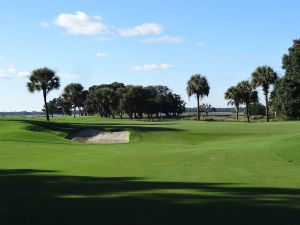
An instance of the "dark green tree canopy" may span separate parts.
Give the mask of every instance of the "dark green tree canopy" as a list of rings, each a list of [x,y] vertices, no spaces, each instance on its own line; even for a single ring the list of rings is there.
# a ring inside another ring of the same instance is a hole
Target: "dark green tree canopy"
[[[33,71],[32,72],[29,78],[30,81],[27,84],[28,90],[33,93],[33,92],[38,91],[42,91],[46,93],[46,94],[50,92],[50,91],[54,89],[58,89],[60,86],[60,80],[58,76],[57,78],[55,71],[52,70],[46,67],[42,68],[40,68]]]
[[[248,81],[243,81],[237,84],[237,88],[238,88],[241,95],[241,103],[246,105],[246,109],[247,117],[248,122],[250,122],[250,104],[253,103],[257,103],[258,101],[258,92],[254,90],[254,88],[252,84]]]
[[[68,102],[72,104],[74,111],[74,118],[76,114],[76,108],[81,106],[81,105],[83,106],[84,99],[83,98],[88,94],[84,92],[84,88],[81,84],[77,83],[71,83],[64,88],[64,91],[62,95],[64,99]]]
[[[282,63],[282,68],[286,71],[286,75],[291,76],[295,76],[300,77],[300,39],[298,39],[293,41],[293,46],[288,49],[288,53],[283,56]]]
[[[81,84],[77,83],[72,83],[68,85],[64,88],[63,96],[66,100],[72,103],[73,105],[78,106],[79,104],[81,95],[84,89],[84,88]]]
[[[268,94],[270,86],[270,85],[274,84],[278,77],[277,73],[269,66],[260,66],[262,67],[258,67],[252,74],[252,84],[253,84],[255,88],[261,86],[265,95]]]
[[[252,115],[262,116],[266,114],[265,113],[266,107],[262,104],[258,102],[259,103],[251,103],[249,108],[251,116]]]
[[[284,76],[284,77],[280,79],[276,82],[274,90],[271,95],[272,105],[272,109],[277,113],[281,115],[286,118],[289,118],[300,119],[300,79],[298,79],[292,76]]]
[[[129,85],[125,86],[124,84],[115,82],[111,84],[104,84],[91,86],[88,91],[88,94],[84,104],[84,108],[87,113],[92,115],[94,114],[98,114],[103,117],[114,117],[118,115],[121,117],[126,113],[131,118],[143,118],[145,113],[150,119],[154,116],[158,117],[163,115],[167,117],[181,115],[185,109],[185,104],[179,95],[174,94],[168,87],[159,85],[157,86],[146,86],[148,87]]]
[[[235,106],[240,104],[241,102],[241,93],[239,89],[235,86],[230,87],[225,93],[224,96],[225,100],[227,100],[229,105],[235,105]]]
[[[210,88],[207,80],[206,77],[205,77],[200,74],[194,74],[190,79],[187,84],[187,93],[189,97],[193,95],[196,95],[201,97],[208,96],[209,94]]]
[[[237,88],[239,89],[241,96],[241,103],[244,104],[257,103],[258,101],[258,92],[254,90],[253,86],[252,85],[249,81],[243,81],[237,84]]]
[[[282,68],[285,69],[285,75],[275,83],[274,91],[271,95],[272,105],[272,109],[278,114],[283,116],[287,118],[295,118],[300,119],[300,39],[294,40],[293,45],[288,51],[288,53],[283,56],[282,64]]]
[[[225,92],[224,97],[228,102],[228,104],[236,106],[235,107],[236,115],[236,119],[238,122],[239,118],[239,107],[242,102],[242,94],[240,89],[236,86],[232,86]]]

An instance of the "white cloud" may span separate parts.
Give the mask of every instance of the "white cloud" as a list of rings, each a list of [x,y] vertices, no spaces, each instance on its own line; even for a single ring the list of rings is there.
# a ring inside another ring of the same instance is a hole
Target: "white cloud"
[[[17,72],[16,66],[13,64],[9,64],[7,68],[6,69],[7,72],[11,74],[16,74]]]
[[[152,71],[161,69],[162,70],[167,70],[171,68],[173,66],[169,64],[143,64],[145,65],[141,65],[133,67],[133,70],[137,72],[141,72]]]
[[[162,33],[163,32],[163,28],[162,25],[154,23],[146,23],[139,25],[133,28],[131,28],[119,30],[119,34],[122,36],[126,37],[144,35],[153,34],[158,35]]]
[[[77,81],[81,80],[81,76],[75,74],[69,73],[59,73],[58,76],[63,79],[70,81]]]
[[[56,24],[66,29],[69,34],[76,35],[103,35],[107,33],[108,32],[108,28],[102,21],[100,17],[96,16],[90,16],[83,12],[78,11],[74,14],[69,14],[63,13],[59,15],[56,19]]]
[[[199,42],[195,45],[200,48],[204,47],[205,44],[203,42]]]
[[[108,53],[104,52],[97,52],[96,55],[96,57],[100,57],[98,58],[104,57],[108,55]]]
[[[155,70],[159,68],[160,67],[156,64],[146,64],[139,66],[135,66],[133,69],[137,72],[142,72]]]
[[[173,66],[169,64],[160,64],[160,68],[164,70],[167,70],[171,68]]]
[[[17,73],[17,76],[21,77],[25,77],[26,78],[30,76],[31,72],[29,71],[21,71]]]
[[[10,64],[2,68],[0,68],[0,79],[9,79],[13,77],[13,76],[17,74],[17,70],[15,65],[14,64]]]
[[[9,76],[0,72],[0,79],[11,79],[11,76]]]
[[[103,38],[107,37],[111,35],[118,35],[122,37],[144,36],[149,35],[161,35],[164,30],[163,26],[160,24],[150,22],[141,24],[131,28],[125,28],[121,29],[114,26],[108,26],[102,22],[101,17],[88,15],[86,12],[78,11],[74,13],[61,13],[56,17],[55,24],[65,29],[68,34],[75,35],[85,35],[96,36],[99,38]],[[174,43],[178,43],[183,41],[183,37],[175,36],[164,35],[157,37],[153,38],[149,38],[142,40],[142,42],[149,43],[165,42]],[[46,22],[41,22],[40,25],[44,27],[48,27],[50,25]]]
[[[49,27],[49,24],[46,22],[40,22],[40,25],[45,28]]]
[[[154,38],[149,38],[142,40],[142,42],[147,43],[157,43],[161,42],[178,43],[183,42],[183,38],[178,36],[173,36],[166,35],[162,36]]]
[[[2,71],[2,69],[0,69],[0,79],[10,79],[11,77],[12,76]]]

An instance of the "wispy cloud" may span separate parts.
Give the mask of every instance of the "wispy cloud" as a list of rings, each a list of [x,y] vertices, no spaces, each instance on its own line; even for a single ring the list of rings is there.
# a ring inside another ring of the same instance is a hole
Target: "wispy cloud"
[[[164,70],[167,70],[171,68],[173,66],[169,64],[160,64],[160,68]]]
[[[166,35],[162,36],[153,38],[149,38],[142,40],[142,42],[147,43],[157,43],[161,42],[178,43],[183,42],[183,38],[178,36],[173,36]]]
[[[100,58],[104,57],[108,55],[108,53],[104,52],[97,52],[96,55],[96,57]]]
[[[21,71],[17,73],[17,76],[21,77],[25,77],[26,78],[30,76],[31,72],[29,71]]]
[[[145,23],[143,24],[142,24],[132,28],[124,29],[119,30],[119,34],[124,37],[137,36],[152,34],[158,35],[162,33],[163,32],[163,28],[162,25],[154,23]]]
[[[40,25],[45,28],[49,27],[49,23],[45,22],[40,22]]]
[[[81,76],[76,74],[68,73],[58,73],[58,75],[61,79],[71,81],[79,81],[81,80]]]
[[[12,77],[12,76],[4,72],[3,73],[1,68],[0,70],[0,79],[11,79]]]
[[[11,64],[8,65],[4,67],[0,68],[0,79],[11,79],[15,74],[17,71],[15,65]]]
[[[31,71],[26,70],[22,71],[23,70],[18,70],[16,66],[13,64],[9,64],[3,67],[0,67],[0,79],[13,79],[14,77],[27,78],[30,76],[31,72]],[[81,80],[81,76],[75,74],[69,73],[65,73],[61,72],[63,73],[58,73],[58,75],[62,80],[75,81],[79,81]]]
[[[171,68],[173,66],[169,64],[143,64],[145,65],[141,65],[133,67],[133,70],[137,72],[144,72],[158,70],[167,70]]]
[[[30,73],[27,71],[18,71],[15,65],[14,64],[10,64],[5,66],[1,68],[0,69],[0,79],[12,79],[14,76],[25,77],[29,76]]]
[[[175,36],[163,35],[164,29],[162,25],[157,23],[150,22],[139,24],[134,27],[128,28],[119,28],[116,26],[110,25],[106,25],[99,16],[92,16],[82,11],[78,11],[74,13],[61,13],[56,17],[55,24],[65,29],[68,34],[73,35],[85,35],[94,36],[101,40],[106,39],[111,36],[132,37],[139,36],[155,35],[156,37],[147,38],[141,41],[147,43],[169,42],[170,43],[178,43],[183,41],[183,38],[179,36]],[[46,22],[41,22],[40,25],[44,27],[48,27],[50,25]],[[157,36],[161,34],[163,36]]]
[[[79,11],[74,14],[70,14],[64,13],[60,14],[56,19],[56,23],[57,25],[66,29],[67,33],[74,35],[102,35],[106,34],[109,30],[109,29],[102,21],[100,17],[96,16],[90,16],[83,12]]]

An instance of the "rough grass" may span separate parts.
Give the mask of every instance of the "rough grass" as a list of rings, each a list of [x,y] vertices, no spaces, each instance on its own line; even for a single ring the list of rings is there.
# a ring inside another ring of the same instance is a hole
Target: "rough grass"
[[[216,225],[225,224],[236,225],[240,224],[253,225],[300,225],[300,122],[248,123],[180,121],[174,122],[141,122],[125,120],[104,120],[97,117],[86,117],[82,118],[57,118],[48,124],[40,119],[0,118],[0,225],[41,225],[78,224],[87,225],[91,224],[134,225],[148,224],[159,225],[193,224]],[[86,127],[108,130],[131,130],[130,144],[101,145],[77,143],[64,138],[70,134]]]

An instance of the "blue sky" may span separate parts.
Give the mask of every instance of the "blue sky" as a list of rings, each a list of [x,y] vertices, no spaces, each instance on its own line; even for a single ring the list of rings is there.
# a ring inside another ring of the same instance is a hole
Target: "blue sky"
[[[0,25],[1,29],[0,40],[0,111],[40,110],[43,106],[41,93],[29,94],[26,88],[27,76],[33,69],[46,66],[56,70],[61,79],[62,86],[60,90],[51,92],[49,99],[59,95],[65,85],[71,82],[80,82],[87,88],[94,84],[109,83],[115,81],[131,84],[151,85],[160,84],[169,86],[173,91],[181,95],[189,106],[195,106],[195,100],[187,97],[185,89],[187,80],[193,73],[200,73],[206,76],[211,87],[210,96],[202,100],[216,107],[223,107],[227,105],[223,97],[227,88],[242,80],[248,79],[258,65],[270,65],[282,75],[281,60],[282,56],[292,44],[292,40],[299,38],[300,16],[299,12],[300,2],[296,0],[267,0],[263,1],[213,0],[200,1],[194,0],[159,0],[144,1],[130,0],[119,1],[113,0],[79,0],[75,1],[61,0],[42,1],[28,0],[7,0],[0,2]]]

